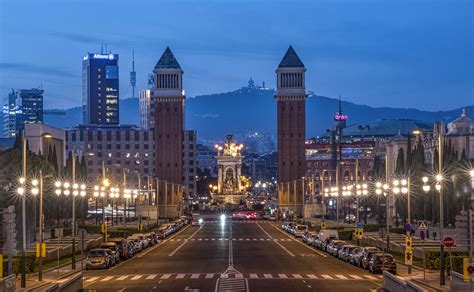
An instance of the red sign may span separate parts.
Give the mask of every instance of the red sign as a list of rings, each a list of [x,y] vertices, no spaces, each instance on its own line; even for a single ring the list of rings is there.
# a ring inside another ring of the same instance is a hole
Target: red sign
[[[346,121],[348,118],[348,116],[343,114],[337,113],[336,113],[334,117],[334,120],[339,121]]]
[[[453,238],[451,237],[445,237],[443,241],[445,247],[451,247],[453,246],[455,242]]]

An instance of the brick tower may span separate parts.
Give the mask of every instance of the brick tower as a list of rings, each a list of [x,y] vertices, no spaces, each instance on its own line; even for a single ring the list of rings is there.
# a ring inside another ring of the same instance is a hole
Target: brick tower
[[[155,102],[155,173],[158,180],[157,186],[158,192],[159,217],[176,217],[178,206],[182,196],[182,156],[184,121],[184,104],[185,96],[182,85],[182,79],[183,71],[174,56],[168,46],[154,68],[154,90],[153,95]]]
[[[305,74],[306,68],[292,47],[290,46],[278,67],[276,71],[277,77],[277,91],[276,95],[277,103],[278,135],[278,169],[279,191],[279,202],[280,208],[292,210],[298,214],[302,214],[303,210],[304,196],[303,192],[304,186],[304,179],[306,163],[305,154],[305,101],[307,97],[305,87]]]

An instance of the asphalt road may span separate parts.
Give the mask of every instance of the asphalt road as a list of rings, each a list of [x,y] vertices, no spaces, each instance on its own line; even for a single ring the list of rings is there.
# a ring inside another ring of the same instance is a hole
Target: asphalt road
[[[221,223],[222,222],[207,222],[200,227],[188,226],[169,238],[129,260],[107,270],[84,271],[84,287],[90,291],[299,291],[371,291],[381,286],[381,276],[372,274],[336,259],[320,251],[312,249],[300,241],[281,231],[277,223],[258,221],[237,221]]]

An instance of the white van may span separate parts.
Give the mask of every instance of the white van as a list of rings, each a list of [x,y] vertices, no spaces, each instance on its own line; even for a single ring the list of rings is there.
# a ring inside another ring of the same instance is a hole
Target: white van
[[[319,239],[322,243],[323,242],[327,239],[339,239],[338,236],[338,231],[336,230],[321,230],[319,234]]]
[[[294,233],[293,233],[295,237],[302,237],[305,232],[307,232],[308,228],[308,226],[299,224],[297,225],[296,225]]]

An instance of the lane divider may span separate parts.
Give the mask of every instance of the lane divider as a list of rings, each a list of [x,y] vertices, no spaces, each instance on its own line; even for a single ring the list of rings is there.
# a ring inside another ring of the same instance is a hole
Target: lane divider
[[[295,255],[280,243],[277,241],[279,240],[274,238],[258,223],[255,224],[271,239],[286,252],[291,256],[294,257]]]
[[[185,240],[184,242],[171,252],[168,256],[172,256],[187,243],[188,243],[188,240]],[[192,239],[202,228],[204,225],[204,224],[202,225],[192,234],[191,235],[188,239]]]

